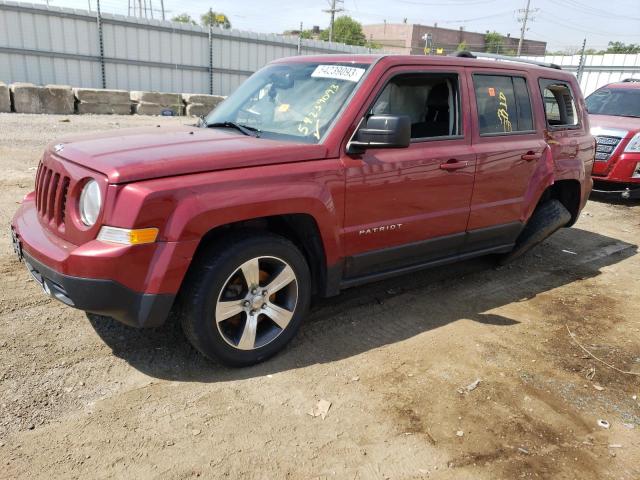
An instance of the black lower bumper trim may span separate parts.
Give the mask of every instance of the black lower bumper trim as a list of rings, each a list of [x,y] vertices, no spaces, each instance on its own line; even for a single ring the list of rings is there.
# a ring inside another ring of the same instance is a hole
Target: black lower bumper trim
[[[592,192],[598,195],[628,199],[635,199],[640,198],[640,184],[636,183],[627,183],[609,182],[594,180],[594,185]]]
[[[127,325],[140,328],[147,327],[155,327],[164,323],[174,303],[175,295],[169,294],[149,294],[136,292],[112,280],[75,277],[62,274],[44,265],[31,257],[28,253],[23,251],[22,255],[27,267],[36,281],[40,284],[47,294],[72,307],[92,313],[111,317]]]

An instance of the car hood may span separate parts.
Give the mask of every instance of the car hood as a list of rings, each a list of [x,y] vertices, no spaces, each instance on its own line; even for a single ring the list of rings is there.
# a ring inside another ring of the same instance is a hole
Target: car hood
[[[621,130],[625,130],[630,133],[634,133],[640,130],[640,118],[630,117],[590,114],[589,117],[590,127],[607,128]]]
[[[157,126],[159,127],[115,130],[87,135],[65,137],[52,142],[47,148],[54,154],[64,159],[104,174],[111,183],[124,183],[148,179],[219,170],[325,158],[328,150],[322,145],[313,145],[278,141],[269,139],[246,136],[232,129],[213,128],[200,128],[193,126]]]

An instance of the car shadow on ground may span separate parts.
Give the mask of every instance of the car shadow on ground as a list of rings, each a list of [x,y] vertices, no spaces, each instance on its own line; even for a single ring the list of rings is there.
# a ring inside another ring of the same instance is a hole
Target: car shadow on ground
[[[403,340],[462,319],[467,319],[484,324],[508,327],[520,322],[488,312],[499,307],[528,298],[578,280],[598,276],[602,267],[623,261],[637,253],[637,246],[619,240],[576,228],[563,229],[523,258],[508,266],[496,268],[495,258],[488,257],[428,270],[346,290],[340,296],[317,301],[298,335],[283,352],[262,364],[242,369],[227,368],[204,358],[191,347],[183,336],[178,322],[171,318],[161,329],[136,330],[104,317],[88,315],[90,322],[98,334],[114,353],[139,371],[156,378],[183,381],[214,382],[250,378],[320,363],[336,361]]]

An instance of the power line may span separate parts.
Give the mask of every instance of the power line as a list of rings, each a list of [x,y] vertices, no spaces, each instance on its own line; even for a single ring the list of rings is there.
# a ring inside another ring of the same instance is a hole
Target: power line
[[[611,32],[599,30],[592,30],[579,27],[569,23],[565,20],[561,22],[550,16],[547,16],[545,12],[542,12],[542,14],[545,18],[546,21],[556,24],[560,26],[591,35],[595,35],[608,37],[615,36],[623,36],[640,37],[640,35],[636,34],[629,34],[617,32]]]
[[[573,9],[578,9],[580,13],[584,13],[590,15],[602,18],[603,16],[608,17],[615,17],[623,19],[632,20],[640,20],[640,17],[632,17],[628,15],[622,15],[618,14],[608,11],[603,10],[583,4],[575,0],[560,0],[560,2]]]

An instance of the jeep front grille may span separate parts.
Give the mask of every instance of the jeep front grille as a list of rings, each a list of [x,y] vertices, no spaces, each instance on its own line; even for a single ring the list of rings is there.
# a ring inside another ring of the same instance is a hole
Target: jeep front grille
[[[621,137],[607,136],[601,135],[603,136],[596,136],[596,147],[595,160],[600,162],[604,162],[608,161],[614,152],[621,140]]]
[[[65,220],[65,213],[67,197],[70,182],[70,178],[59,173],[49,168],[40,163],[36,176],[36,208],[41,218],[56,226],[61,226]]]

